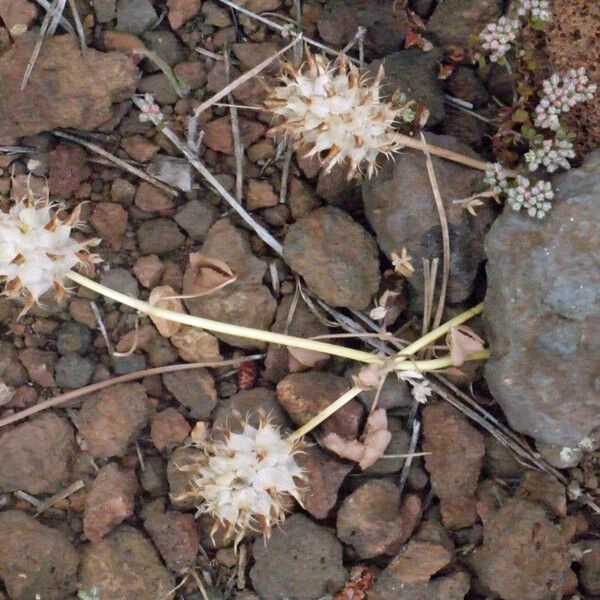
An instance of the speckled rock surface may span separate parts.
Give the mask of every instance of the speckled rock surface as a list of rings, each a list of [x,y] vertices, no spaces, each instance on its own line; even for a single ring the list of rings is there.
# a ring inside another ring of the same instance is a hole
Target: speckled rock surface
[[[600,366],[598,359],[600,348],[600,223],[598,217],[598,199],[600,195],[600,150],[588,156],[583,168],[565,173],[553,179],[556,196],[553,208],[543,221],[535,221],[512,211],[505,211],[492,228],[486,240],[488,287],[484,313],[492,355],[485,368],[486,379],[494,396],[502,407],[512,427],[547,444],[572,447],[600,428]]]

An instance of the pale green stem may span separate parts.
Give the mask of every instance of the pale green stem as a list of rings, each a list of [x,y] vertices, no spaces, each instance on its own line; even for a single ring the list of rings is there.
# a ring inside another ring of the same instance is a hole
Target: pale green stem
[[[304,349],[342,357],[365,363],[378,363],[383,364],[383,359],[374,354],[342,346],[256,329],[216,321],[164,309],[152,305],[142,300],[136,299],[106,287],[75,272],[69,271],[66,276],[76,283],[115,301],[128,306],[148,315],[217,333],[225,334],[270,343]]]
[[[297,430],[290,434],[288,440],[293,441],[302,437],[317,427],[325,420],[341,408],[366,388],[355,386],[342,395],[335,401]],[[414,361],[400,363],[395,366],[395,370],[433,371],[447,368],[453,365],[451,356],[428,360]],[[465,358],[466,361],[484,360],[488,358],[490,354],[490,350],[483,350],[472,354]]]

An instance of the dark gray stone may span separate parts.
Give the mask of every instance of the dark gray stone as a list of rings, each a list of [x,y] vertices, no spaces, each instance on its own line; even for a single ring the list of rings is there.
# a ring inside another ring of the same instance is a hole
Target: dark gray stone
[[[73,353],[84,355],[90,347],[92,338],[90,329],[81,323],[71,321],[63,324],[56,333],[56,345],[58,353],[62,355]]]
[[[56,362],[54,375],[56,383],[59,387],[74,389],[84,387],[91,381],[95,368],[94,362],[88,358],[79,355],[74,353],[64,355]]]
[[[553,182],[556,195],[553,207],[544,220],[538,221],[507,209],[495,223],[486,240],[488,287],[484,314],[492,355],[486,365],[485,373],[490,389],[502,407],[512,427],[549,445],[575,447],[583,438],[600,433],[600,406],[598,384],[600,373],[600,268],[600,222],[598,215],[600,192],[600,150],[589,155],[582,168],[559,175]]]
[[[177,226],[172,220],[160,218],[141,223],[138,232],[138,241],[141,253],[145,255],[152,254],[163,255],[178,249],[182,247],[185,242],[185,237],[181,232]]]
[[[193,239],[197,241],[205,238],[208,232],[218,218],[218,212],[217,208],[210,205],[205,202],[201,202],[197,200],[191,200],[178,210],[174,218],[178,225]]]
[[[159,18],[150,1],[150,0],[118,0],[116,9],[117,11],[117,23],[116,30],[126,32],[138,35],[142,33]]]

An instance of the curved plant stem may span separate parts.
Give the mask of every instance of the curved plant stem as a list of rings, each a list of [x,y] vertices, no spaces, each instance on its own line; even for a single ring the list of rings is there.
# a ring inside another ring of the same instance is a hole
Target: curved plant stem
[[[335,401],[297,430],[292,433],[288,438],[291,442],[309,433],[360,393],[366,388],[355,386],[342,395]],[[440,358],[427,360],[404,362],[396,364],[395,370],[433,371],[447,368],[452,366],[452,360],[450,356],[446,356]],[[480,360],[484,360],[488,358],[490,354],[490,350],[483,350],[465,357],[467,361]]]
[[[210,362],[176,364],[146,369],[129,373],[99,382],[61,394],[30,407],[0,420],[0,428],[19,421],[50,408],[75,400],[82,396],[98,391],[117,384],[133,381],[147,377],[171,372],[195,369],[235,365],[250,361],[258,360],[264,356],[262,353],[234,359]]]
[[[383,359],[374,354],[337,345],[256,329],[220,322],[159,308],[141,300],[136,299],[111,289],[70,270],[66,276],[74,282],[115,301],[128,306],[148,315],[214,332],[270,343],[315,351],[350,359],[365,363],[383,363]]]

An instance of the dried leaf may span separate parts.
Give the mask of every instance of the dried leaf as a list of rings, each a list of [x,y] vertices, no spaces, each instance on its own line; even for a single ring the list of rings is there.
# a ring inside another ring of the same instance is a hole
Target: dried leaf
[[[446,80],[453,72],[455,69],[456,65],[454,64],[440,64],[439,70],[438,73],[438,79],[442,80]]]
[[[189,296],[203,296],[222,288],[235,281],[237,277],[229,266],[223,261],[205,256],[199,253],[193,253],[189,254],[190,271],[194,273],[189,286]]]
[[[177,296],[177,292],[170,286],[156,286],[151,292],[148,301],[150,305],[163,309],[169,310],[183,314],[186,314],[181,300],[172,297]],[[167,320],[156,316],[150,315],[151,319],[162,336],[168,338],[172,336],[181,329],[182,324]]]
[[[433,48],[433,44],[426,39],[419,33],[412,29],[411,28],[406,35],[404,47],[407,49],[414,46],[420,48],[424,52],[430,52]]]
[[[288,351],[290,355],[289,360],[289,365],[288,365],[290,372],[296,372],[303,371],[307,369],[324,363],[329,359],[329,355],[324,353],[312,350],[288,347]]]
[[[461,366],[469,355],[480,351],[484,349],[484,340],[479,337],[476,333],[466,326],[462,325],[457,327],[452,327],[447,337],[447,342],[450,348],[450,354],[453,366]]]

